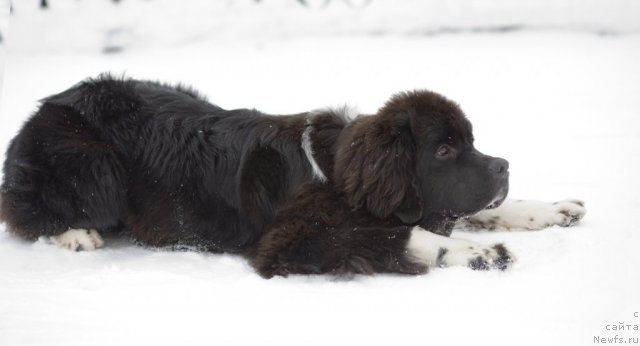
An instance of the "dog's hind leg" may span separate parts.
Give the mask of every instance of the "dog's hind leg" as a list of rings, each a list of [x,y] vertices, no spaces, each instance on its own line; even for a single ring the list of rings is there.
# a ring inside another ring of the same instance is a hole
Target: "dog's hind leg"
[[[94,250],[103,246],[104,242],[97,230],[93,229],[71,229],[61,234],[54,236],[50,236],[50,240],[55,244],[61,247],[66,248],[72,251],[77,251],[82,250],[89,251]]]
[[[586,213],[584,202],[577,200],[565,200],[557,202],[545,202],[529,200],[516,200],[508,199],[502,205],[497,208],[484,210],[465,219],[461,219],[455,227],[467,229],[506,230],[538,230],[555,225],[563,227],[567,227],[575,225],[583,218]]]
[[[4,167],[4,179],[0,192],[0,217],[7,225],[8,230],[27,239],[35,240],[42,236],[50,237],[55,244],[74,250],[90,250],[102,246],[102,240],[94,229],[107,228],[118,224],[122,209],[125,204],[124,169],[113,149],[99,138],[83,121],[80,114],[72,107],[45,104],[26,124],[10,145]]]

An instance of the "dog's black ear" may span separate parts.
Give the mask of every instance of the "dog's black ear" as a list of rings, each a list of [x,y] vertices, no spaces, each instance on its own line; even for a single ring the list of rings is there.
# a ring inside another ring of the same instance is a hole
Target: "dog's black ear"
[[[423,207],[421,197],[419,193],[419,189],[413,182],[406,191],[405,195],[402,202],[398,208],[394,211],[394,215],[400,219],[404,224],[415,224],[421,220]]]
[[[343,190],[351,207],[355,209],[363,208],[379,218],[383,219],[395,214],[403,223],[414,224],[422,218],[422,206],[419,187],[415,175],[416,145],[410,126],[410,116],[407,112],[395,114],[380,114],[359,120],[345,130],[338,147],[334,175],[336,182]]]

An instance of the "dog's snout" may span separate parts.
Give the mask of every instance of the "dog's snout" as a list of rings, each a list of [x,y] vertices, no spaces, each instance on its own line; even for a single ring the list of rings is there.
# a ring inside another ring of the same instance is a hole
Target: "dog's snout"
[[[489,165],[489,168],[490,172],[496,175],[501,176],[506,175],[506,172],[507,174],[509,168],[509,164],[507,160],[500,158],[494,158]]]

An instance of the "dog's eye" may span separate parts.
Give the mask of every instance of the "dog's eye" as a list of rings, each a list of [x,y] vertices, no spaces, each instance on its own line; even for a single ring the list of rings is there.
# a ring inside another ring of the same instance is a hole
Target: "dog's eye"
[[[439,158],[444,158],[448,157],[452,155],[453,151],[448,145],[441,145],[436,151],[436,157]]]

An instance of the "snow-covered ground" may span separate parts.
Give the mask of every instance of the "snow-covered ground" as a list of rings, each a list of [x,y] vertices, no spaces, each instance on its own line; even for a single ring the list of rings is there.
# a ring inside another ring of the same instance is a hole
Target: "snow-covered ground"
[[[60,91],[83,78],[105,71],[125,72],[128,76],[190,83],[224,108],[253,107],[272,113],[286,113],[348,103],[367,113],[375,112],[391,94],[405,89],[430,88],[458,101],[474,124],[477,148],[486,153],[507,158],[511,164],[511,197],[557,201],[571,196],[586,201],[588,212],[582,223],[575,228],[553,228],[537,232],[485,233],[456,232],[452,235],[484,242],[504,242],[518,257],[518,262],[506,272],[476,272],[463,268],[435,269],[427,275],[414,277],[383,275],[340,281],[320,276],[299,276],[261,280],[243,259],[234,256],[140,248],[126,240],[108,239],[106,248],[93,252],[70,253],[43,241],[29,243],[11,236],[0,225],[0,345],[140,345],[281,343],[286,344],[575,345],[593,344],[594,336],[640,338],[639,331],[607,331],[607,324],[640,324],[634,313],[640,310],[640,236],[635,218],[640,212],[640,36],[625,18],[638,9],[625,1],[586,2],[607,13],[596,23],[598,11],[585,12],[588,29],[568,20],[567,26],[509,31],[505,33],[446,30],[443,34],[409,35],[405,32],[375,35],[355,31],[345,36],[332,31],[285,35],[266,25],[255,37],[223,20],[231,35],[218,35],[178,17],[183,28],[157,25],[156,41],[135,26],[117,40],[108,43],[109,28],[100,24],[99,15],[84,23],[96,32],[66,31],[66,42],[60,31],[68,12],[97,14],[83,2],[59,2],[65,9],[51,8],[47,14],[16,5],[9,32],[3,93],[0,105],[0,152],[4,153],[7,144],[43,96]],[[149,1],[137,7],[125,0],[126,18],[155,21]],[[514,16],[489,23],[494,26],[528,21]],[[183,29],[188,40],[178,43],[174,31]],[[123,49],[105,55],[101,51],[114,45]],[[98,7],[117,14],[109,2]],[[567,17],[580,17],[580,6]],[[83,20],[69,17],[70,26]],[[452,20],[449,28],[465,22]]]
[[[8,24],[9,12],[8,0],[0,0],[0,96],[1,98],[1,93],[3,81],[4,66],[5,58],[5,46],[4,41]]]

